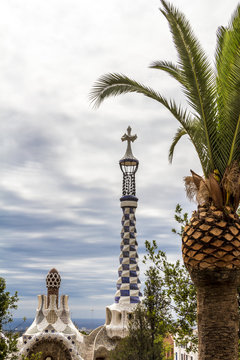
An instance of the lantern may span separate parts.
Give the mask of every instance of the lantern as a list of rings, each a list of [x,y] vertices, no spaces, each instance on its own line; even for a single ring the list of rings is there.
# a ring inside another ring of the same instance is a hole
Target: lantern
[[[126,133],[122,136],[121,140],[123,141],[127,141],[127,148],[126,152],[124,156],[119,162],[120,167],[122,172],[123,172],[123,177],[122,196],[127,199],[128,198],[135,198],[136,193],[135,174],[137,172],[139,161],[133,156],[131,146],[131,142],[133,142],[137,139],[137,135],[131,135],[131,129],[130,125],[127,129],[127,135]]]

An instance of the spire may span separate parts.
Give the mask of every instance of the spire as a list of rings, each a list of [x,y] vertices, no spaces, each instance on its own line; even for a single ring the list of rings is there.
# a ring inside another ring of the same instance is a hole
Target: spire
[[[137,139],[137,135],[131,135],[131,127],[129,126],[126,133],[121,137],[122,141],[127,141],[127,149],[123,158],[119,161],[120,167],[123,173],[123,182],[121,202],[121,206],[123,211],[121,235],[122,239],[120,247],[121,250],[120,255],[120,265],[118,271],[119,277],[117,283],[117,291],[115,297],[115,303],[126,304],[132,304],[140,302],[140,286],[138,260],[138,256],[137,252],[138,244],[136,238],[136,221],[135,214],[137,203],[135,177],[139,162],[133,155],[131,147],[131,143]]]
[[[58,308],[58,306],[59,290],[61,282],[61,277],[58,271],[54,268],[48,272],[46,279],[46,286],[48,290],[47,297],[47,304],[49,307],[50,301],[50,295],[56,295],[56,304]]]
[[[129,199],[138,201],[137,200],[136,196],[135,198],[136,193],[135,174],[137,171],[139,162],[134,156],[132,152],[131,146],[131,142],[133,142],[137,139],[137,135],[131,135],[131,129],[130,125],[127,129],[127,133],[124,134],[121,139],[123,141],[127,141],[127,148],[124,156],[119,162],[120,167],[123,173],[123,175],[122,196],[125,197],[125,200]]]

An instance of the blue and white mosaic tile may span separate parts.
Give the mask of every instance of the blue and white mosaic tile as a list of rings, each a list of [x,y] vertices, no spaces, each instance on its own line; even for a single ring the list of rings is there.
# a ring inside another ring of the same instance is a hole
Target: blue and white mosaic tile
[[[136,206],[123,206],[122,208],[123,212],[121,237],[122,239],[120,247],[121,252],[119,257],[120,265],[118,269],[118,273],[119,277],[117,283],[117,291],[115,295],[115,303],[139,303],[142,295],[140,291],[141,284],[139,278],[138,255],[137,251],[138,245],[136,238],[136,220],[135,216]]]

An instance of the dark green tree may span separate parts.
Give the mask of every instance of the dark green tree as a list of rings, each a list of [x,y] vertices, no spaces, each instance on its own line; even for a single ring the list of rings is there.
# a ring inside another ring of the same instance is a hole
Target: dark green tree
[[[139,304],[136,309],[131,315],[131,319],[129,321],[129,332],[128,336],[121,340],[116,347],[110,354],[110,360],[143,360],[154,359],[151,357],[152,349],[152,340],[150,326],[147,312],[143,304]],[[155,345],[154,343],[154,348],[159,350],[159,355],[157,359],[162,360],[162,350],[160,344],[162,345],[161,341]]]
[[[39,353],[33,354],[32,353],[29,357],[23,356],[22,356],[21,360],[41,360],[42,353],[40,351]]]
[[[146,315],[148,322],[150,337],[151,350],[149,359],[153,360],[158,359],[162,359],[164,354],[164,343],[163,341],[168,332],[169,331],[172,317],[171,316],[170,299],[165,286],[164,280],[161,275],[159,269],[155,266],[150,266],[146,272],[146,279],[145,283],[143,305],[146,310]]]
[[[0,277],[0,360],[9,359],[13,360],[17,358],[17,335],[10,331],[4,331],[3,326],[11,322],[12,322],[12,313],[11,311],[17,308],[16,304],[18,300],[17,292],[12,296],[6,289],[6,283],[4,279]]]
[[[184,230],[185,226],[189,224],[188,214],[187,212],[183,213],[183,210],[180,204],[177,204],[175,209],[175,213],[174,218],[177,223],[180,224],[180,229],[172,228],[172,232],[176,234],[177,234],[182,237]]]
[[[194,333],[194,329],[196,326],[196,312],[197,308],[196,289],[184,265],[177,261],[173,263],[168,262],[166,255],[163,251],[159,250],[156,241],[149,242],[145,242],[147,254],[146,253],[144,260],[145,263],[152,263],[151,268],[158,272],[162,288],[164,288],[165,293],[169,302],[172,313],[168,320],[167,326],[169,331],[178,341],[182,345],[191,350],[195,351],[197,348],[197,337]]]

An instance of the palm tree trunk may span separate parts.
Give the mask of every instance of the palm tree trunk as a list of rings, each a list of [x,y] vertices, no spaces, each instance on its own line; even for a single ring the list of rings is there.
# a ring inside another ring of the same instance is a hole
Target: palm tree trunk
[[[197,288],[198,312],[199,359],[200,360],[238,360],[238,341],[239,319],[238,297],[237,288],[239,282],[240,274],[240,270],[228,270],[228,269],[212,271],[213,270],[195,270],[191,271],[191,276]]]

